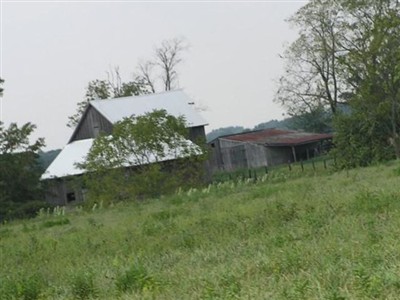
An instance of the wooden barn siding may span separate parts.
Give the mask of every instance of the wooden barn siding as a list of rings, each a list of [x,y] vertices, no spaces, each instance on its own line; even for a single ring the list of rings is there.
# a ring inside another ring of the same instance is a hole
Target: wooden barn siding
[[[204,126],[197,126],[195,127],[190,127],[189,130],[189,139],[193,142],[205,141],[206,139],[205,129]]]
[[[222,166],[223,164],[221,152],[219,139],[216,139],[209,143],[209,156],[207,164],[208,164],[209,172],[211,174],[223,169]]]
[[[221,139],[218,140],[218,146],[216,142],[214,149],[213,147],[212,162],[217,165],[215,169],[228,171],[232,171],[237,169],[250,168],[256,168],[266,166],[268,165],[267,154],[265,146],[250,143],[246,143]]]
[[[49,180],[45,183],[47,184],[45,195],[45,198],[47,202],[53,205],[62,206],[63,206],[67,203],[66,198],[66,188],[63,180],[61,179],[55,179],[53,180]]]
[[[99,133],[102,132],[110,134],[113,127],[111,123],[105,118],[95,109],[91,105],[83,117],[82,122],[77,126],[79,126],[73,136],[70,142],[80,140],[91,138],[96,138]],[[98,127],[97,129],[94,127]]]
[[[268,166],[267,151],[266,147],[256,144],[247,143],[245,144],[248,164],[247,168],[256,168]]]
[[[47,202],[53,205],[60,206],[64,206],[70,203],[80,202],[84,200],[83,192],[80,184],[76,181],[78,177],[71,177],[73,178],[51,179],[46,182],[47,186],[46,189],[45,198]],[[67,197],[67,193],[75,193],[75,201],[71,202],[68,202]]]

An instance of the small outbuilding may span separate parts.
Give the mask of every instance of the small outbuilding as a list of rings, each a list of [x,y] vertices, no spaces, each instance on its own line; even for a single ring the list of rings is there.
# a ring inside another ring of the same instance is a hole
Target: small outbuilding
[[[273,128],[246,132],[237,134],[221,136],[209,142],[212,154],[210,163],[212,167],[213,171],[231,171],[239,169],[244,169],[278,165],[283,163],[294,162],[310,159],[328,151],[331,146],[333,135],[329,134],[310,133],[299,131],[285,130]]]

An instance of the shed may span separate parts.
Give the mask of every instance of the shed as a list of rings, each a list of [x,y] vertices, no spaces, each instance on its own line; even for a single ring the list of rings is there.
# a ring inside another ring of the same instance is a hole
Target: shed
[[[221,170],[230,171],[243,168],[253,168],[277,165],[290,162],[295,162],[301,160],[306,160],[319,155],[328,150],[331,144],[332,134],[309,133],[301,131],[285,130],[272,128],[229,135],[219,137],[209,142],[212,152],[212,161],[213,171]]]

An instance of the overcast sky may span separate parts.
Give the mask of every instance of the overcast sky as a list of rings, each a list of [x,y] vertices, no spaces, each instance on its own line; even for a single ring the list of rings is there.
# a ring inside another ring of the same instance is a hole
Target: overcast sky
[[[279,56],[285,45],[297,38],[297,33],[284,21],[307,1],[189,2],[139,2],[135,1],[103,2],[12,1],[0,0],[2,33],[1,48],[1,75],[5,80],[2,104],[2,120],[7,125],[13,121],[21,125],[27,121],[37,125],[35,137],[45,137],[48,150],[64,147],[73,131],[65,126],[69,116],[75,112],[77,102],[82,101],[88,81],[96,79],[106,79],[106,72],[110,66],[119,66],[124,81],[131,80],[139,59],[149,57],[154,49],[162,40],[177,37],[185,37],[190,44],[190,50],[184,55],[185,60],[179,69],[179,85],[195,100],[196,104],[206,109],[202,114],[210,124],[206,130],[233,125],[249,127],[273,119],[282,119],[283,109],[272,102],[274,93],[277,87],[275,81],[282,73],[282,62]]]

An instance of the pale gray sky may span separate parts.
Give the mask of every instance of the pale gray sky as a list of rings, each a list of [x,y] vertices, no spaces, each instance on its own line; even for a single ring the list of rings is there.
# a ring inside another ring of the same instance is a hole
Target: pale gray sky
[[[37,125],[35,137],[45,137],[48,149],[61,148],[66,144],[72,132],[66,125],[68,116],[75,112],[77,102],[82,101],[87,83],[95,79],[104,79],[110,66],[118,65],[124,80],[131,80],[139,59],[150,57],[153,47],[163,40],[182,36],[186,38],[191,46],[180,69],[180,86],[200,105],[208,109],[202,113],[209,123],[207,131],[224,126],[237,125],[249,127],[273,119],[282,119],[283,110],[272,102],[276,84],[273,80],[278,78],[282,73],[283,66],[278,54],[283,52],[284,44],[294,40],[298,34],[284,21],[307,1],[193,2],[147,2],[122,1],[118,2],[62,1],[14,1],[0,0],[2,33],[1,50],[1,75],[6,81],[4,85],[5,90],[2,102],[2,119],[4,123],[16,122],[21,125],[29,121]]]

